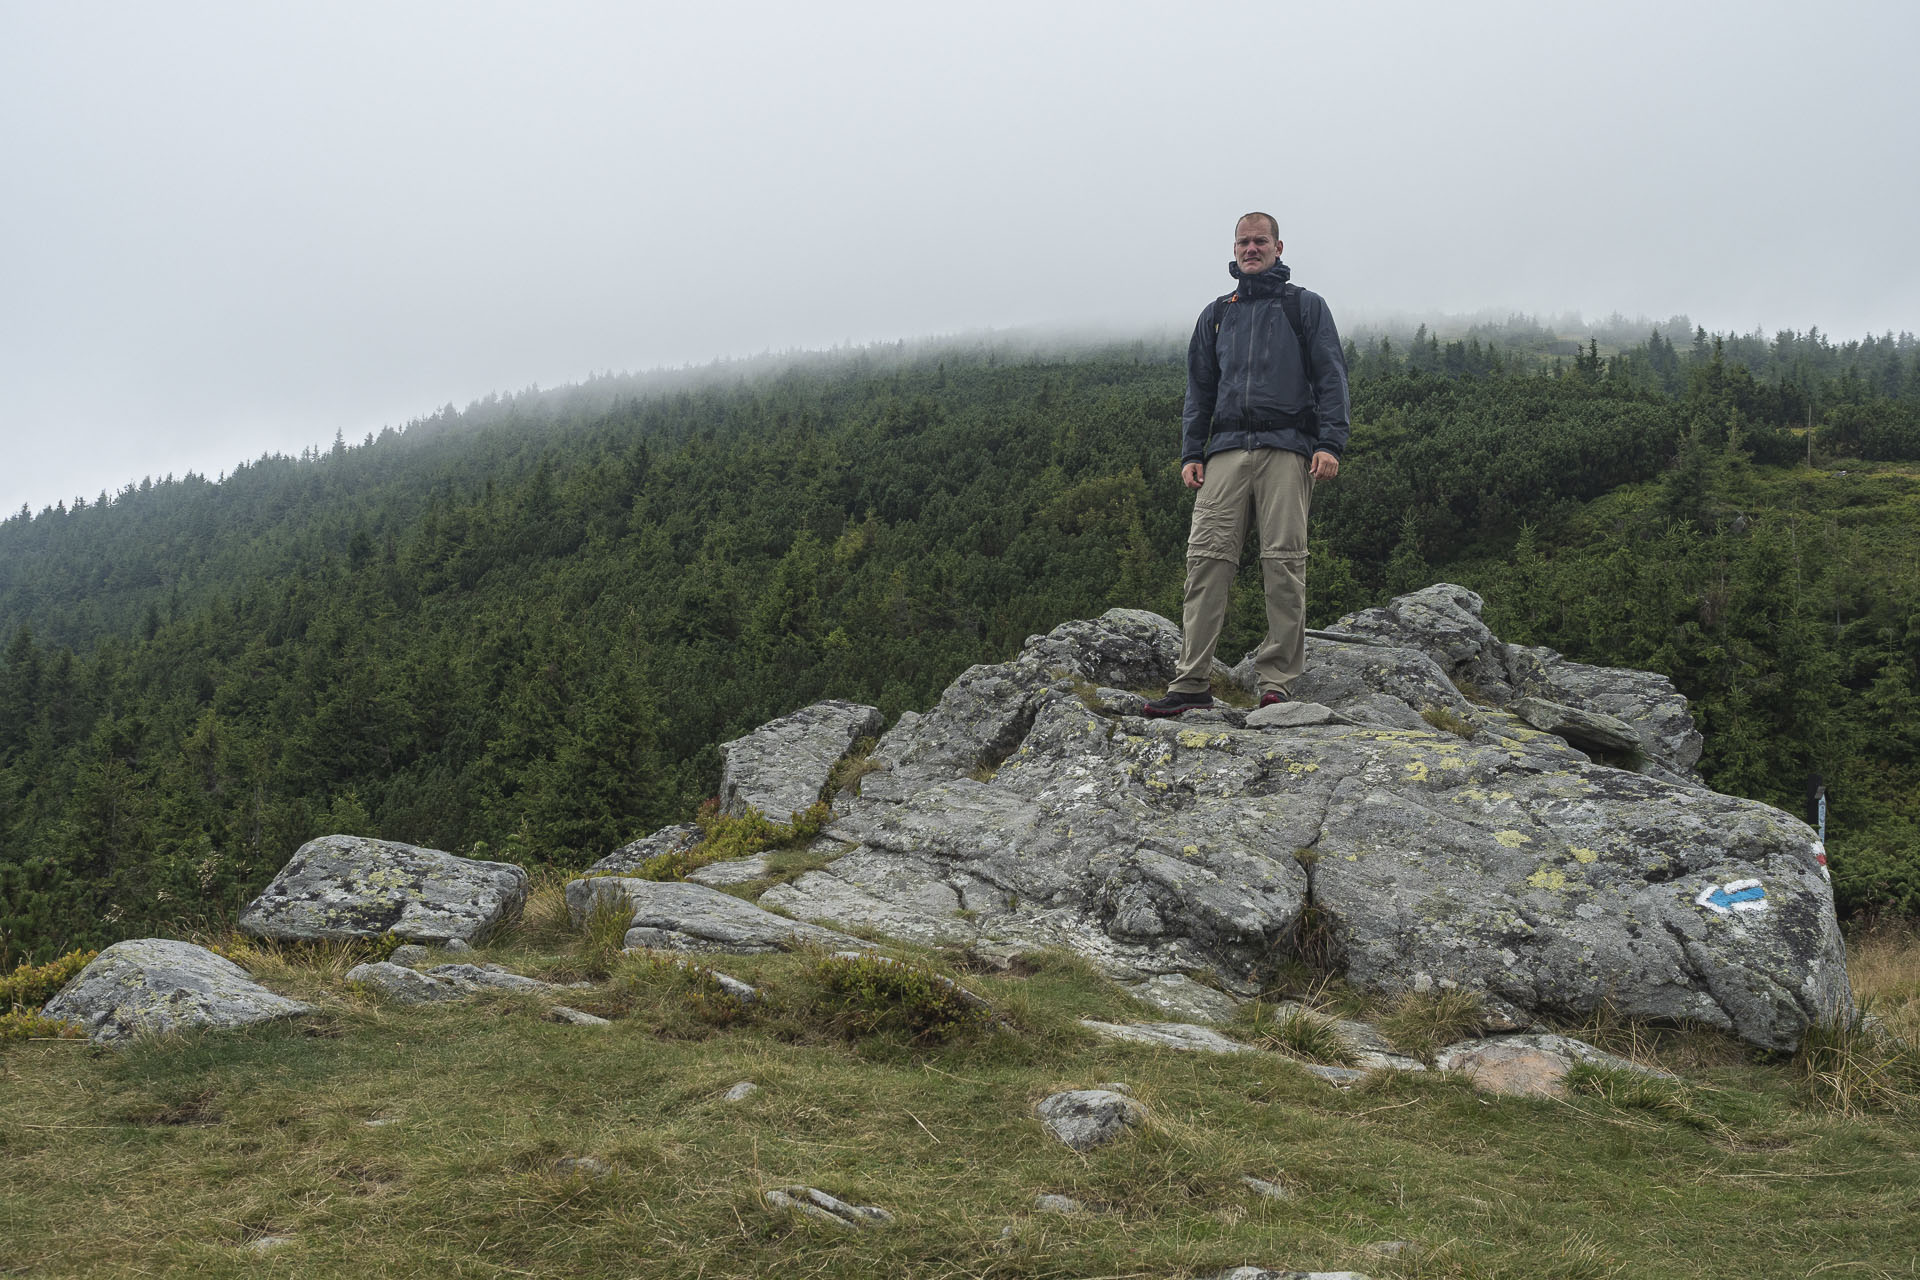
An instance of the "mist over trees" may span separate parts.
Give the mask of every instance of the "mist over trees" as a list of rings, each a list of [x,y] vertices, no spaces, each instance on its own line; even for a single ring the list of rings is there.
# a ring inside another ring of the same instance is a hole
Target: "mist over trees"
[[[954,347],[904,346],[499,397],[296,457],[263,457],[216,481],[192,474],[0,520],[0,963],[229,916],[310,836],[343,830],[535,865],[578,866],[696,806],[718,778],[717,743],[822,696],[918,710],[967,664],[1004,658],[1029,634],[1120,604],[1178,615],[1189,498],[1173,479],[1184,371],[1171,343],[1124,343],[1072,354],[985,340]],[[1309,592],[1314,624],[1443,577],[1479,589],[1502,638],[1673,675],[1708,735],[1703,771],[1715,786],[1800,811],[1809,774],[1824,776],[1835,799],[1830,845],[1843,910],[1920,913],[1920,472],[1920,354],[1912,334],[1835,343],[1816,331],[1759,336],[1591,328],[1578,343],[1521,318],[1453,333],[1360,331],[1351,345],[1356,420],[1346,468],[1316,499]],[[1250,646],[1263,623],[1256,569],[1243,572],[1222,652]]]

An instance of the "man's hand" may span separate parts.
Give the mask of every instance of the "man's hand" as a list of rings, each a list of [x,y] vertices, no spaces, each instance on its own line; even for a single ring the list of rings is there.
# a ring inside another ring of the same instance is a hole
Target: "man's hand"
[[[1341,462],[1333,455],[1325,451],[1318,451],[1312,457],[1310,465],[1310,475],[1315,480],[1330,480],[1338,474]]]
[[[1181,472],[1181,478],[1186,487],[1196,490],[1202,487],[1205,473],[1204,464],[1200,462],[1189,462],[1184,465]]]

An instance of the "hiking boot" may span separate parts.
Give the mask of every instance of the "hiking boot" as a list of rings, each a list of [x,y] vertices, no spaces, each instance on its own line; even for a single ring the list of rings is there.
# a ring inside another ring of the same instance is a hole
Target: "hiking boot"
[[[1176,716],[1190,710],[1210,708],[1215,704],[1211,694],[1206,692],[1190,693],[1171,691],[1158,700],[1147,702],[1143,708],[1143,714],[1152,717],[1165,717]]]
[[[1287,701],[1287,697],[1277,692],[1269,691],[1262,694],[1258,704],[1260,708],[1279,704]]]

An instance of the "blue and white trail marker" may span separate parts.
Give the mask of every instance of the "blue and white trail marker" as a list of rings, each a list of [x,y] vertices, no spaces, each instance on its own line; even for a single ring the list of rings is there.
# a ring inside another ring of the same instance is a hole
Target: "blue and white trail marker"
[[[1722,915],[1738,912],[1754,912],[1767,910],[1766,893],[1759,879],[1743,879],[1729,882],[1724,885],[1710,884],[1695,898],[1696,904]]]

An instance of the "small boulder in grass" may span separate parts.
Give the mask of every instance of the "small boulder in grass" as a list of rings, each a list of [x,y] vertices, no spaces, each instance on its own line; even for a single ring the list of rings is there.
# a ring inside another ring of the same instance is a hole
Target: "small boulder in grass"
[[[43,1015],[80,1025],[95,1043],[122,1043],[142,1032],[166,1033],[197,1028],[226,1029],[313,1012],[311,1006],[278,995],[255,983],[244,969],[211,951],[188,942],[158,938],[122,941],[105,949],[45,1004]]]
[[[333,834],[304,844],[263,892],[243,910],[237,926],[251,936],[281,940],[377,938],[390,933],[415,944],[473,943],[519,919],[527,898],[529,879],[524,869],[511,864],[468,859],[440,851],[360,837]]]
[[[1131,1097],[1106,1089],[1064,1091],[1042,1100],[1036,1111],[1050,1133],[1074,1150],[1083,1152],[1112,1141],[1146,1120],[1145,1108]]]

